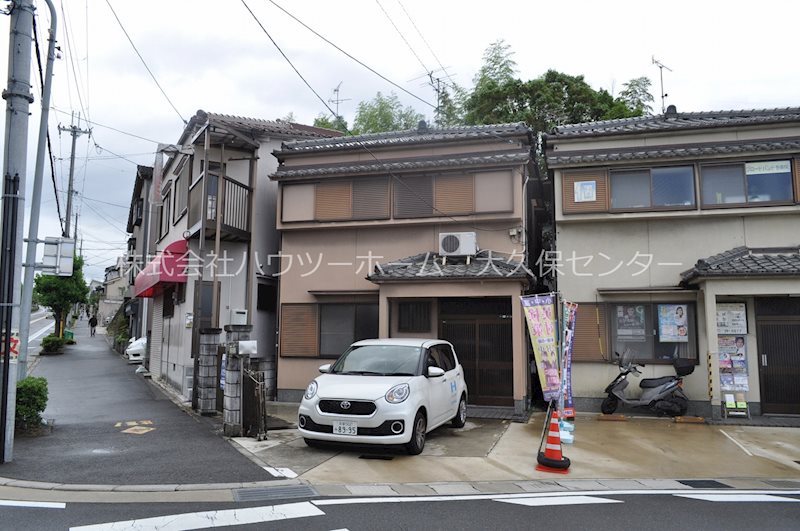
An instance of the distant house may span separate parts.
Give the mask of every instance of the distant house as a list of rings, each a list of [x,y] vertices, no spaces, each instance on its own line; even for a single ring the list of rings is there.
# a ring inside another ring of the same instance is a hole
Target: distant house
[[[135,278],[133,292],[136,297],[152,301],[151,317],[147,326],[149,341],[149,369],[154,378],[166,383],[204,412],[222,409],[221,390],[218,368],[222,357],[214,350],[216,368],[198,370],[201,330],[216,330],[216,342],[224,342],[225,334],[219,330],[228,325],[252,325],[251,339],[258,341],[252,367],[265,373],[274,393],[277,280],[272,274],[278,265],[270,265],[270,256],[278,254],[279,242],[275,225],[276,185],[266,177],[276,169],[277,161],[270,155],[283,141],[337,135],[342,133],[292,123],[240,117],[198,111],[189,121],[175,145],[161,146],[153,170],[151,207],[143,211],[155,242],[147,249],[150,256]],[[204,386],[204,399],[198,403],[197,385]]]
[[[114,265],[105,268],[103,287],[103,295],[100,299],[98,305],[97,317],[99,322],[103,324],[110,322],[113,317],[124,303],[128,292],[127,267],[127,260],[123,257],[119,257]]]
[[[685,388],[698,413],[720,415],[736,393],[743,393],[752,413],[800,413],[800,388],[796,376],[800,370],[797,348],[800,339],[800,108],[741,111],[680,113],[671,105],[663,115],[562,126],[545,136],[547,163],[554,181],[557,254],[551,257],[551,272],[565,298],[580,303],[575,347],[574,392],[585,407],[597,408],[607,382],[617,374],[617,368],[608,362],[615,352],[632,354],[646,366],[644,377],[672,374],[671,361],[679,357],[697,361],[697,370],[685,380]]]
[[[152,188],[153,167],[138,165],[137,167],[126,230],[129,235],[127,246],[127,273],[128,291],[126,295],[126,313],[129,319],[131,337],[138,338],[147,336],[150,312],[147,299],[136,298],[135,289],[135,279],[137,274],[142,271],[152,256],[155,238],[155,231],[152,226],[150,213],[153,193]]]
[[[533,207],[539,188],[531,158],[532,134],[522,123],[467,127],[427,128],[423,121],[418,129],[360,136],[286,142],[275,154],[281,165],[271,176],[278,184],[278,227],[281,232],[278,400],[298,401],[320,365],[336,358],[355,340],[378,337],[437,337],[452,341],[465,371],[470,404],[504,409],[511,414],[525,411],[529,394],[528,346],[519,296],[529,291],[535,279],[529,274],[529,255],[538,253],[540,223],[534,223]]]

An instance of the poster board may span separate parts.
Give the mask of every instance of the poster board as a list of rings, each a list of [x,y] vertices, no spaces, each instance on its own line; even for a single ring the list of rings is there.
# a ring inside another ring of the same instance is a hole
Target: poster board
[[[745,335],[748,333],[746,303],[718,303],[716,309],[717,331],[717,335]]]

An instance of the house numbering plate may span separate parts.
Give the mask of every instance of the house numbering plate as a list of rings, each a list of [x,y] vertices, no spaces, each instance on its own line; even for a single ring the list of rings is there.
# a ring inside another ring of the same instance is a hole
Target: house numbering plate
[[[357,422],[353,421],[333,421],[333,434],[350,435],[357,435]]]

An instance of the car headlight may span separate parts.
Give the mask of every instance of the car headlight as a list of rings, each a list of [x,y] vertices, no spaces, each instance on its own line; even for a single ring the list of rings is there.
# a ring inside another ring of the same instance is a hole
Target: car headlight
[[[396,404],[404,402],[408,398],[410,394],[410,388],[408,384],[404,383],[396,386],[392,388],[386,393],[385,398],[387,402]]]
[[[305,399],[309,400],[313,398],[316,394],[317,393],[318,385],[316,381],[315,380],[311,382],[310,382],[306,389],[304,396]]]

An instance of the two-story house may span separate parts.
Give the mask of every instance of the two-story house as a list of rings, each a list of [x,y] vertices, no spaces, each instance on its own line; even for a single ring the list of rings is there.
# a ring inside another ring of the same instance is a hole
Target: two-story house
[[[134,338],[146,337],[149,323],[148,299],[142,299],[136,298],[135,289],[135,279],[137,274],[142,271],[151,257],[151,250],[153,246],[153,233],[150,229],[150,219],[151,197],[152,193],[151,188],[153,172],[153,167],[137,165],[137,167],[126,229],[129,236],[127,244],[127,278],[128,286],[126,311],[129,318],[129,335]],[[150,360],[145,359],[146,367]]]
[[[564,297],[579,303],[572,388],[580,406],[596,410],[606,385],[618,372],[612,363],[614,352],[632,355],[646,365],[643,378],[672,374],[671,360],[683,357],[697,361],[696,371],[684,381],[686,393],[693,402],[691,413],[719,416],[734,393],[743,393],[752,413],[800,413],[800,356],[800,173],[800,109],[681,113],[671,105],[663,115],[562,126],[545,136],[547,162],[554,184],[557,251],[547,261]]]
[[[451,340],[465,371],[470,404],[504,408],[511,413],[525,411],[529,384],[529,370],[524,318],[518,297],[528,291],[533,280],[527,266],[531,238],[531,201],[535,190],[531,157],[532,134],[525,123],[449,128],[428,128],[423,122],[414,130],[285,143],[275,154],[281,164],[272,177],[278,184],[278,227],[281,232],[278,400],[298,401],[320,365],[335,359],[354,341],[366,338],[419,337]]]
[[[149,369],[154,378],[161,379],[187,398],[191,397],[194,407],[205,413],[222,409],[221,357],[215,352],[217,367],[197,369],[202,331],[215,330],[217,344],[224,341],[223,327],[230,325],[253,326],[249,339],[257,341],[257,352],[252,353],[254,369],[265,373],[268,386],[274,393],[277,281],[269,257],[277,255],[279,240],[275,225],[276,185],[266,177],[276,169],[278,163],[271,154],[283,141],[337,135],[341,133],[292,123],[201,112],[191,118],[175,145],[162,146],[154,164],[152,187],[154,191],[149,223],[156,243],[149,253],[154,255],[135,279],[135,296],[152,300],[152,318],[149,324]],[[198,400],[198,386],[205,388],[202,400]]]
[[[125,257],[119,257],[114,265],[105,267],[103,287],[104,296],[99,300],[97,316],[99,323],[108,324],[125,302],[128,291],[128,286],[127,271],[128,265]]]

